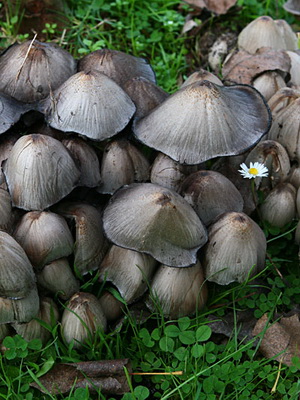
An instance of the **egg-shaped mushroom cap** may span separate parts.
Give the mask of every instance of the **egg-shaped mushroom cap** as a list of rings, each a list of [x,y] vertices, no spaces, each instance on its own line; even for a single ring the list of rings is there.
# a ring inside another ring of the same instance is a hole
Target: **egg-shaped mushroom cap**
[[[27,210],[37,210],[42,211],[46,208],[56,203],[72,191],[78,181],[80,174],[70,154],[61,142],[49,136],[45,136],[40,134],[32,134],[20,137],[15,143],[3,168],[9,191],[11,195],[13,206]]]
[[[207,289],[202,266],[198,260],[196,264],[188,268],[171,268],[161,264],[154,275],[151,285],[151,294],[146,298],[146,303],[150,310],[155,311],[156,307],[167,317],[175,319],[193,314],[204,307],[207,299]]]
[[[25,252],[16,240],[7,233],[3,231],[0,231],[0,296],[5,297],[9,297],[17,299],[26,297],[32,289],[36,289],[36,280],[33,268]]]
[[[149,254],[158,261],[170,266],[183,267],[197,263],[196,254],[199,248],[204,245],[207,240],[207,233],[201,221],[193,209],[182,197],[172,190],[150,183],[132,184],[119,189],[112,197],[108,205],[104,211],[103,220],[105,234],[116,245]]]
[[[262,269],[265,263],[266,245],[266,239],[264,234],[260,227],[249,217],[245,213],[229,212],[221,215],[216,222],[211,225],[208,231],[209,240],[207,245],[204,250],[203,264],[207,280],[223,285],[226,285],[235,281],[244,282],[250,274],[254,274]]]
[[[83,57],[78,63],[78,70],[86,72],[95,69],[103,73],[112,79],[122,87],[129,79],[136,77],[142,77],[154,83],[156,83],[155,74],[152,68],[145,59],[133,56],[117,50],[107,49],[99,49]]]
[[[74,242],[69,228],[65,219],[61,216],[49,211],[31,211],[23,215],[15,229],[13,236],[24,249],[33,266],[37,269],[41,269],[47,264],[60,258],[69,256],[73,251]]]
[[[271,116],[269,109],[260,93],[252,87],[244,85],[236,85],[228,87],[218,85],[205,80],[184,87],[169,97],[165,101],[137,123],[134,128],[135,135],[141,142],[162,152],[180,163],[197,164],[218,156],[236,155],[245,151],[259,141],[262,136],[269,131]]]
[[[104,74],[95,70],[86,73],[83,71],[72,76],[61,86],[51,94],[43,106],[46,119],[50,126],[65,132],[75,132],[94,140],[101,141],[113,136],[125,128],[135,111],[135,106],[130,98],[118,84]]]
[[[275,22],[271,17],[267,16],[262,16],[257,18],[247,25],[240,33],[238,37],[238,48],[245,50],[250,53],[254,54],[256,50],[262,47],[269,47],[275,50],[294,50],[292,49],[287,49],[285,41],[281,31],[277,26]]]
[[[0,90],[9,95],[17,99],[26,103],[31,103],[44,98],[48,96],[49,92],[57,88],[75,72],[76,68],[76,63],[71,54],[59,47],[51,43],[43,43],[36,40],[32,41],[27,41],[21,44],[15,44],[8,48],[0,57],[0,73],[1,77]]]
[[[186,201],[193,207],[199,217],[205,225],[208,225],[220,215],[229,211],[235,211],[239,212],[243,211],[244,202],[242,196],[236,187],[230,180],[219,172],[202,170],[190,174],[183,182],[181,190],[181,194]]]

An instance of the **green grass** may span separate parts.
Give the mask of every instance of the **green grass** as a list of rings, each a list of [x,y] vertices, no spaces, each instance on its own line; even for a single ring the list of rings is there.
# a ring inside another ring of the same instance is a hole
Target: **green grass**
[[[288,312],[300,303],[300,280],[297,253],[298,249],[293,242],[293,233],[290,226],[283,231],[264,226],[269,240],[268,250],[271,260],[267,261],[266,268],[257,279],[241,284],[232,284],[225,288],[209,283],[209,300],[206,308],[196,316],[169,321],[162,316],[159,308],[142,324],[136,320],[128,307],[122,325],[104,335],[100,333],[81,350],[75,350],[72,345],[66,345],[60,335],[59,326],[50,327],[53,339],[44,347],[37,339],[28,343],[18,336],[6,338],[3,344],[9,349],[0,355],[0,399],[59,399],[82,400],[91,398],[106,399],[100,392],[92,397],[86,389],[74,389],[66,396],[45,395],[28,385],[32,382],[40,382],[40,378],[56,363],[121,358],[131,358],[134,371],[149,372],[184,371],[183,375],[156,376],[148,377],[136,376],[132,379],[131,392],[122,396],[111,396],[110,399],[134,400],[156,399],[253,400],[271,399],[296,400],[300,393],[300,361],[296,359],[294,367],[280,366],[276,361],[266,359],[259,354],[257,344],[238,339],[240,327],[236,319],[238,312],[249,309],[256,319],[267,313],[270,318],[277,313]],[[69,21],[65,32],[52,24],[45,25],[44,34],[47,40],[54,41],[68,50],[77,58],[97,49],[108,48],[120,50],[149,60],[157,75],[158,84],[171,93],[176,89],[181,75],[185,75],[188,68],[187,55],[195,38],[188,38],[181,33],[189,6],[174,0],[154,0],[147,2],[140,0],[93,0],[68,1]],[[283,1],[238,0],[238,7],[228,17],[205,16],[210,20],[208,26],[220,25],[237,31],[257,16],[270,15],[275,18],[284,18],[293,24],[296,20],[282,9]],[[2,49],[17,40],[21,41],[32,35],[17,33],[24,13],[18,2],[14,5],[1,2],[1,45]],[[207,323],[211,314],[221,321],[229,311],[235,319],[231,337],[226,340],[213,332]],[[82,290],[95,291],[95,277],[88,282],[82,282]],[[271,392],[278,377],[275,392]],[[283,275],[284,279],[279,276],[277,270]]]

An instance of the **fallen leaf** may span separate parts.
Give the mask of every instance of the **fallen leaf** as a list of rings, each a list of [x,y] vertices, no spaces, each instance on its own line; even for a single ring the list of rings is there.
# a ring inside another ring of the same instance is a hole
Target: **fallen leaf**
[[[263,334],[259,349],[264,356],[268,358],[273,358],[289,366],[293,365],[292,358],[296,356],[300,358],[300,325],[299,316],[296,314],[290,317],[283,318],[278,322],[272,323],[270,322],[267,314],[264,314],[257,322],[253,330],[253,335]]]
[[[259,49],[253,56],[247,52],[242,50],[236,51],[226,60],[222,69],[223,80],[231,81],[240,84],[247,84],[251,85],[254,79],[259,75],[266,71],[278,70],[289,74],[291,64],[286,52],[282,50],[274,50],[265,47]]]
[[[211,11],[219,15],[222,14],[226,14],[226,13],[232,6],[236,4],[237,0],[183,0],[187,3],[193,7],[200,9],[206,8],[209,11]]]
[[[67,363],[57,364],[47,373],[39,379],[40,385],[35,382],[29,384],[44,393],[50,392],[53,395],[68,393],[72,389],[83,388],[88,387],[91,392],[95,392],[101,389],[101,393],[112,394],[123,394],[129,391],[128,381],[124,371],[125,366],[131,373],[131,367],[128,359],[122,359],[120,360],[112,360],[94,361],[74,363]]]

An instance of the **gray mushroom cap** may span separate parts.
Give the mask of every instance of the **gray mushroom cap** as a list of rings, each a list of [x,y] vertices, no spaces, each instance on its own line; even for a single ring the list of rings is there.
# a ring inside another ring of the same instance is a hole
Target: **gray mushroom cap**
[[[112,197],[108,205],[104,211],[103,220],[105,234],[116,245],[149,254],[158,261],[170,266],[182,267],[197,263],[196,254],[199,248],[204,245],[207,240],[206,230],[194,210],[182,197],[172,190],[150,183],[132,184],[119,189]]]
[[[5,132],[12,127],[15,123],[19,121],[21,115],[28,111],[31,107],[28,105],[20,102],[14,99],[7,95],[0,93],[0,134]]]
[[[137,77],[142,77],[154,83],[155,83],[155,75],[152,68],[145,59],[133,56],[117,50],[107,49],[100,49],[102,50],[97,50],[85,56],[78,62],[78,71],[89,71],[93,69],[103,73],[112,79],[122,87],[129,79]]]
[[[75,132],[94,140],[101,141],[113,136],[125,128],[135,111],[135,106],[130,98],[118,84],[104,74],[95,70],[87,72],[82,71],[72,76],[50,95],[43,105],[43,110],[46,119],[50,126],[65,132]]]
[[[232,212],[228,212],[221,215],[216,222],[211,225],[208,231],[209,240],[204,250],[203,264],[207,280],[223,285],[226,285],[234,281],[243,282],[248,278],[250,274],[254,274],[262,269],[265,263],[266,245],[266,238],[260,227],[249,217],[245,213]]]
[[[182,185],[181,195],[194,209],[199,217],[205,225],[209,225],[215,219],[224,212],[233,211],[239,212],[243,211],[244,202],[241,194],[232,182],[221,173],[208,170],[210,171],[198,171],[189,175],[184,181]]]
[[[1,77],[0,90],[18,100],[25,102],[35,102],[48,96],[49,92],[57,88],[75,72],[76,63],[73,57],[66,51],[51,43],[42,43],[35,40],[33,41],[27,41],[21,44],[15,44],[8,48],[0,57],[0,73]]]
[[[24,136],[17,140],[11,151],[3,169],[11,197],[13,206],[28,210],[43,210],[59,201],[73,190],[79,178],[80,174],[70,154],[64,146],[57,140],[51,137],[38,134],[32,134]]]
[[[245,151],[259,141],[262,136],[268,132],[270,126],[271,114],[262,96],[254,88],[244,85],[237,85],[228,87],[220,86],[204,80],[184,87],[169,97],[165,101],[137,123],[134,128],[135,135],[141,142],[162,152],[180,163],[197,164],[218,156],[236,155]]]

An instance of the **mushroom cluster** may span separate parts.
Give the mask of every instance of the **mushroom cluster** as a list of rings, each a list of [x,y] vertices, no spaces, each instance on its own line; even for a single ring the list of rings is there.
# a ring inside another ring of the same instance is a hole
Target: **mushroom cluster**
[[[299,175],[291,172],[291,162],[298,161],[298,139],[289,139],[297,126],[291,124],[291,115],[297,104],[298,89],[284,89],[267,105],[264,93],[237,78],[235,84],[224,85],[214,74],[198,72],[188,79],[178,91],[170,95],[157,86],[153,70],[145,60],[114,50],[97,50],[76,62],[70,54],[55,45],[34,40],[11,46],[0,57],[0,90],[2,109],[0,124],[1,171],[0,180],[0,275],[1,303],[7,312],[1,314],[3,337],[13,329],[28,339],[39,337],[47,341],[47,332],[35,319],[42,319],[49,325],[61,318],[62,334],[67,343],[73,342],[78,347],[121,315],[123,303],[112,295],[113,287],[128,305],[141,298],[151,311],[160,310],[166,317],[174,318],[195,313],[204,306],[207,298],[206,279],[223,285],[236,281],[241,282],[264,268],[266,240],[262,230],[250,215],[253,210],[253,201],[246,181],[232,171],[235,162],[237,171],[241,162],[258,161],[266,164],[270,172],[268,179],[255,182],[267,193],[266,204],[275,204],[274,196],[281,196],[285,209],[288,201],[299,201],[289,213],[289,219],[295,217],[300,198],[294,183]],[[90,271],[97,271],[104,288],[99,296],[80,291],[80,283]],[[292,76],[290,62],[278,73],[284,83]],[[287,29],[286,43],[293,43],[293,35],[283,23],[277,23],[275,28],[282,32]],[[56,298],[67,301],[61,316],[55,303]],[[273,224],[272,216],[265,216],[271,207],[262,204],[260,213]],[[243,54],[254,49],[246,50],[242,35],[239,41]],[[291,53],[296,49],[290,44],[288,49]],[[224,73],[227,82],[234,79]],[[207,170],[207,160],[213,168]],[[284,218],[280,226],[289,222]],[[274,120],[271,128],[271,110]]]

